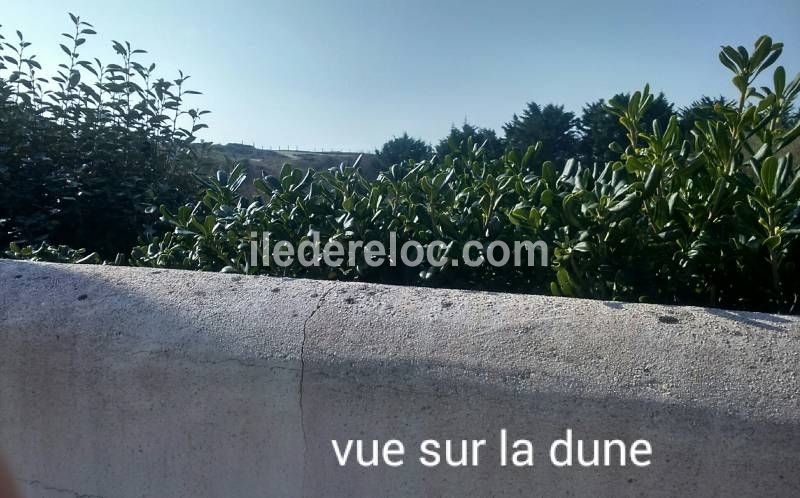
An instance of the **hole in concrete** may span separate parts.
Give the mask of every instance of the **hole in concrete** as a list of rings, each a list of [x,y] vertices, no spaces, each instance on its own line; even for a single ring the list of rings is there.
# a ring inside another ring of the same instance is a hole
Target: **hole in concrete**
[[[679,323],[679,321],[677,317],[666,315],[662,315],[658,317],[658,321],[662,323],[669,324],[675,324]]]

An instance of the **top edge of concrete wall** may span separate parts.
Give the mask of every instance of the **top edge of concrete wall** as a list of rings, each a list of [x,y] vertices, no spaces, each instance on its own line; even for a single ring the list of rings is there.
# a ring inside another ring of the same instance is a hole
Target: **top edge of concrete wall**
[[[800,421],[800,317],[723,310],[440,289],[122,267],[48,264],[0,260],[0,336],[14,334],[33,345],[58,343],[77,351],[104,349],[132,358],[157,356],[198,363],[232,362],[240,365],[292,369],[339,379],[401,391],[431,392],[441,396],[479,391],[485,396],[538,394],[601,400],[650,402],[744,419],[795,425]]]

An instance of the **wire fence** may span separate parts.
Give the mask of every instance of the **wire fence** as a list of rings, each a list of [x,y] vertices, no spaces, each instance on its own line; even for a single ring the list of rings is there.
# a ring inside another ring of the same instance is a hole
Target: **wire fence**
[[[257,151],[290,152],[301,153],[318,153],[341,154],[374,154],[377,149],[352,149],[341,147],[326,146],[304,147],[296,145],[276,145],[268,144],[266,145],[248,144],[242,143],[229,143],[224,146],[227,147],[233,146],[244,147]]]

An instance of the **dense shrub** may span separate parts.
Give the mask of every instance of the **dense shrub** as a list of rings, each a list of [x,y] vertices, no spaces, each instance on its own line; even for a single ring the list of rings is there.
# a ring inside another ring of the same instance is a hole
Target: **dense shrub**
[[[783,45],[762,36],[751,53],[741,47],[724,47],[719,59],[732,72],[737,95],[733,101],[704,102],[692,114],[693,127],[682,128],[678,115],[652,118],[654,97],[647,88],[624,99],[613,99],[600,111],[613,114],[624,133],[608,147],[611,161],[582,164],[574,159],[558,159],[575,144],[574,116],[555,108],[515,120],[516,140],[498,157],[487,152],[488,141],[465,135],[448,143],[449,153],[432,157],[428,145],[404,135],[381,153],[395,163],[373,181],[362,176],[357,163],[328,171],[306,172],[285,165],[279,175],[254,179],[255,196],[244,197],[245,169],[242,165],[202,181],[203,192],[198,200],[173,208],[188,191],[188,173],[196,164],[192,145],[200,111],[181,111],[184,77],[172,82],[151,79],[152,70],[130,60],[139,52],[115,42],[123,64],[104,66],[85,62],[75,53],[93,29],[76,18],[72,47],[64,46],[70,61],[54,79],[56,90],[37,82],[38,62],[24,54],[26,42],[6,46],[10,75],[0,80],[0,173],[2,180],[0,207],[9,236],[30,241],[47,239],[56,244],[12,245],[9,256],[52,261],[97,262],[99,257],[61,244],[102,250],[106,260],[142,226],[170,225],[168,230],[144,230],[126,263],[145,266],[491,289],[618,300],[704,305],[796,313],[800,310],[800,173],[788,148],[800,135],[800,125],[787,118],[800,87],[800,76],[788,83],[782,66],[773,71],[770,86],[755,86],[756,78],[778,59]],[[321,241],[378,240],[388,245],[388,232],[398,233],[398,242],[445,240],[445,256],[456,256],[466,241],[544,240],[553,248],[547,268],[443,266],[439,267],[302,267],[250,266],[251,233],[268,232],[273,240],[306,241],[313,230],[320,233]],[[569,139],[549,149],[541,141],[520,151],[520,144],[537,136],[529,125],[540,114],[557,118]],[[161,198],[160,221],[146,218],[145,207]],[[97,77],[93,86],[83,82],[84,71]],[[185,116],[193,123],[184,129],[177,122]]]
[[[777,60],[783,46],[762,36],[751,55],[743,48],[725,47],[719,57],[732,72],[738,95],[734,107],[715,106],[713,119],[697,121],[690,134],[683,136],[676,115],[662,128],[657,119],[647,127],[642,123],[654,98],[647,88],[630,96],[626,104],[613,99],[609,108],[625,129],[625,143],[612,143],[617,159],[602,166],[585,167],[574,160],[557,163],[540,159],[541,143],[528,148],[523,156],[512,150],[498,158],[487,157],[480,145],[468,139],[467,153],[395,164],[372,183],[361,176],[355,164],[327,172],[302,172],[287,165],[278,176],[255,180],[258,197],[247,200],[237,192],[245,180],[242,167],[205,182],[206,192],[201,201],[173,211],[162,207],[163,218],[176,228],[135,249],[131,260],[138,265],[250,273],[264,273],[507,290],[615,300],[647,301],[797,312],[799,295],[800,175],[786,147],[800,135],[800,124],[786,130],[780,117],[800,90],[800,77],[787,84],[783,67],[775,69],[771,87],[753,88],[754,79]],[[320,231],[323,244],[328,239],[386,241],[389,231],[397,232],[400,240],[446,241],[451,255],[467,240],[545,240],[555,248],[549,269],[446,266],[439,268],[321,268],[249,266],[248,243],[252,231],[268,231],[274,240],[300,241],[308,238],[311,230]]]
[[[71,15],[73,26],[61,45],[66,58],[53,74],[45,76],[36,56],[31,54],[31,45],[18,30],[12,43],[0,37],[0,244],[7,246],[9,242],[36,244],[43,240],[98,251],[107,258],[113,258],[117,252],[128,252],[152,217],[145,213],[148,207],[161,203],[177,206],[196,194],[197,188],[189,173],[196,168],[196,157],[201,148],[192,146],[196,132],[205,126],[198,121],[206,111],[184,108],[184,97],[195,92],[185,89],[186,76],[181,74],[171,82],[155,76],[155,66],[136,61],[145,52],[115,41],[112,46],[120,58],[114,64],[105,64],[81,55],[87,41],[96,32],[89,23]]]

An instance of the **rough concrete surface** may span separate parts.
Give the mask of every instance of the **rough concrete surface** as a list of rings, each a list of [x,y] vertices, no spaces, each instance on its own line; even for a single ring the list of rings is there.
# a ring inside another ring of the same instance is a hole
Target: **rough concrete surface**
[[[7,456],[25,497],[476,496],[799,496],[800,490],[800,318],[696,308],[614,303],[559,298],[144,269],[0,261],[0,451]],[[647,439],[653,445],[652,465],[645,467],[557,468],[548,461],[548,445],[571,427],[576,439]],[[407,448],[402,467],[338,466],[331,439],[402,440]],[[417,462],[417,446],[423,439],[487,439],[478,466],[426,468]],[[535,457],[534,467],[499,467],[498,433],[504,427],[512,437],[532,440]]]

